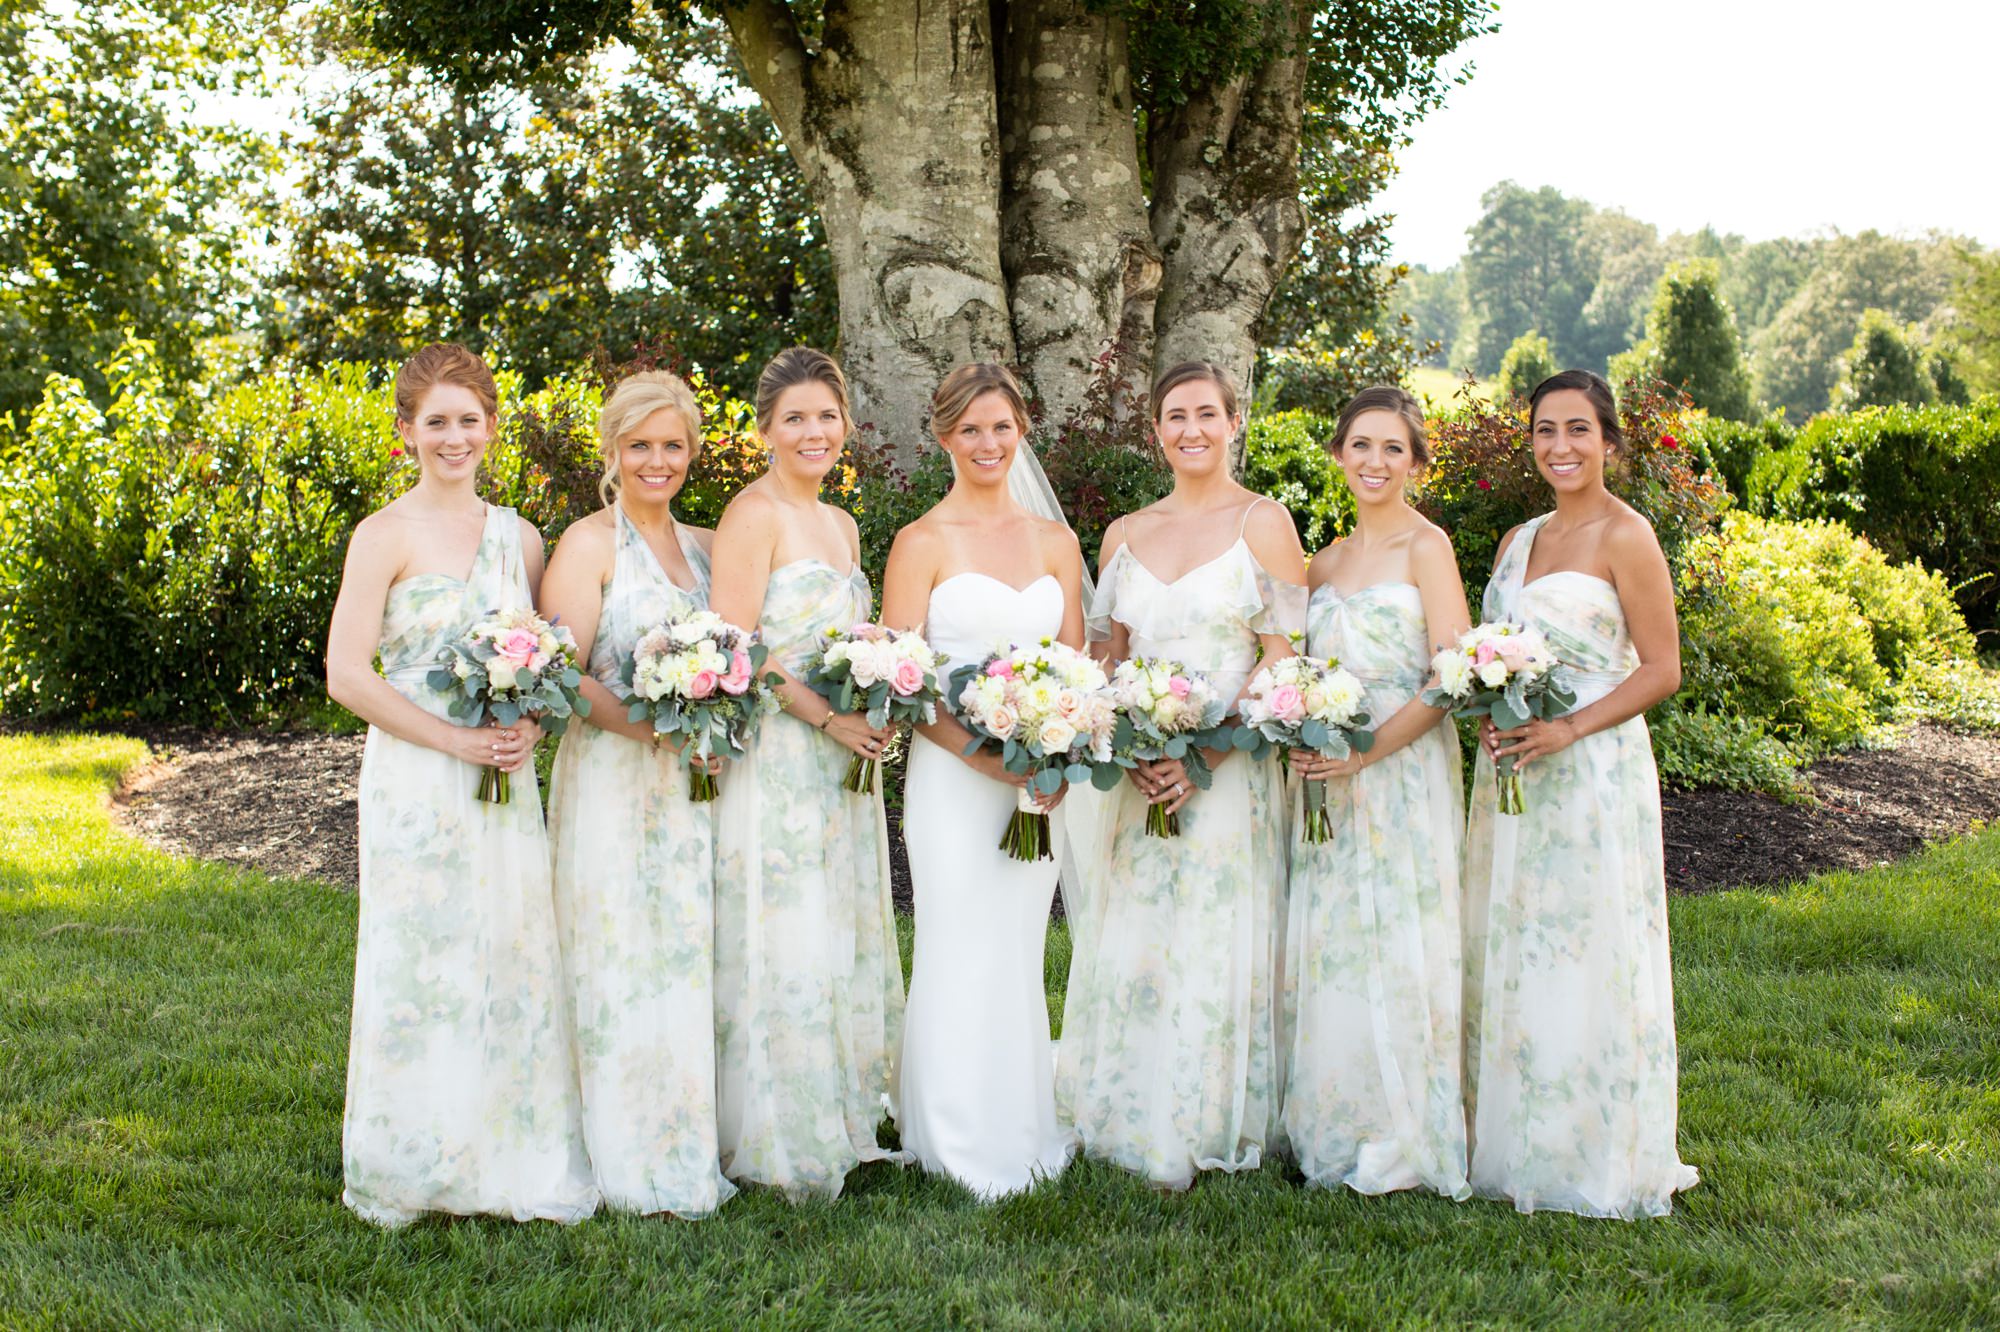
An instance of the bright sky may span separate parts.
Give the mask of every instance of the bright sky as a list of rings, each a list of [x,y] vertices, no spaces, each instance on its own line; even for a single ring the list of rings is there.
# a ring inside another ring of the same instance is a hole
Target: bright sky
[[[1394,257],[1438,269],[1459,259],[1484,190],[1505,178],[1619,209],[1670,232],[1710,225],[1754,239],[1871,228],[1911,235],[1936,228],[2000,245],[2000,172],[1993,167],[2000,4],[1985,0],[1688,0],[1663,5],[1622,0],[1501,0],[1500,30],[1461,49],[1477,70],[1415,133],[1379,208],[1399,215],[1391,233]]]

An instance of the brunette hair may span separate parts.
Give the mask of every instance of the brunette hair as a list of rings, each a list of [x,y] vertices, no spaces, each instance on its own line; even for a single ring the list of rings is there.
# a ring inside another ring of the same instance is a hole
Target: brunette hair
[[[1004,398],[1021,433],[1026,436],[1030,427],[1027,404],[1017,379],[1006,367],[994,362],[975,362],[958,366],[940,383],[931,400],[930,423],[933,436],[941,445],[947,433],[953,430],[977,399],[989,393],[998,393]]]
[[[1599,422],[1603,438],[1614,449],[1625,442],[1612,389],[1603,377],[1587,370],[1568,369],[1546,378],[1533,389],[1530,395],[1530,431],[1541,401],[1549,393],[1570,390],[1582,392],[1589,401]]]
[[[457,343],[435,343],[425,346],[403,364],[394,380],[394,397],[397,419],[413,422],[424,397],[432,388],[442,384],[467,388],[478,398],[489,418],[497,415],[497,387],[491,370],[481,357]]]
[[[1159,421],[1164,398],[1173,390],[1187,383],[1204,381],[1213,383],[1217,388],[1227,415],[1234,419],[1238,414],[1238,393],[1234,383],[1226,371],[1212,362],[1205,360],[1193,360],[1180,363],[1168,369],[1155,380],[1151,394],[1152,413],[1155,424]]]
[[[604,471],[599,483],[599,495],[608,506],[622,488],[617,469],[617,456],[625,440],[646,420],[663,409],[677,412],[690,436],[690,461],[699,457],[702,441],[702,415],[691,388],[677,375],[663,370],[639,372],[619,382],[610,392],[600,412],[597,425]]]
[[[769,431],[779,398],[790,388],[813,383],[823,384],[833,392],[837,400],[844,425],[851,429],[851,414],[846,380],[837,362],[825,353],[800,345],[780,352],[769,361],[760,373],[755,392],[755,412],[759,432]]]
[[[1421,406],[1413,395],[1398,386],[1376,385],[1362,389],[1350,400],[1339,416],[1335,432],[1327,447],[1327,452],[1339,455],[1356,419],[1368,411],[1388,411],[1398,416],[1407,428],[1413,457],[1418,466],[1427,465],[1431,459],[1425,420]]]

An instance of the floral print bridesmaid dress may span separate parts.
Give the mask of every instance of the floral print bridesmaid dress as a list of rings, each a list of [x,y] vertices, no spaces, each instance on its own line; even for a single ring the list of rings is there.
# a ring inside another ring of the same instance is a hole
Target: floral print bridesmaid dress
[[[575,1221],[595,1211],[599,1198],[584,1154],[572,1040],[565,1009],[546,840],[532,767],[515,773],[511,802],[497,805],[477,801],[478,769],[447,754],[369,729],[359,784],[360,886],[356,970],[343,1139],[346,1204],[371,1222],[396,1226],[429,1211]],[[445,718],[449,703],[425,683],[439,650],[490,610],[530,604],[515,512],[491,505],[470,579],[420,574],[390,587],[379,654],[390,685],[431,714]]]
[[[742,760],[726,769],[717,806],[716,949],[719,1143],[723,1169],[732,1179],[775,1187],[794,1198],[839,1195],[848,1172],[859,1162],[898,1156],[876,1145],[876,1128],[889,1102],[893,1056],[900,1043],[904,991],[890,892],[888,846],[881,794],[853,795],[842,787],[851,752],[787,712],[765,718]],[[802,677],[826,629],[866,621],[872,605],[869,584],[859,568],[845,574],[818,560],[803,560],[773,570],[762,611],[761,636],[777,662]]]
[[[555,762],[549,811],[557,914],[577,1044],[585,1136],[594,1175],[607,1204],[621,1210],[703,1218],[736,1192],[720,1172],[715,1126],[712,805],[688,800],[685,770],[674,752],[578,722],[567,730]],[[617,509],[613,577],[605,588],[588,669],[615,697],[628,697],[621,673],[640,637],[663,621],[706,606],[707,556],[686,529],[674,529],[697,586],[688,591],[675,586],[637,528]]]
[[[1673,1195],[1699,1179],[1677,1154],[1677,1061],[1657,774],[1645,722],[1636,717],[1529,765],[1522,773],[1525,814],[1498,815],[1493,762],[1478,758],[1467,842],[1467,1000],[1472,1112],[1471,1184],[1476,1194],[1510,1199],[1524,1213],[1543,1208],[1619,1219],[1666,1215]],[[1530,550],[1547,514],[1526,524],[1506,550],[1485,593],[1484,618],[1516,620],[1538,629],[1570,670],[1581,708],[1609,693],[1638,662],[1617,593],[1609,582],[1579,571],[1558,571],[1524,583]]]
[[[1460,862],[1463,822],[1459,750],[1452,723],[1442,719],[1410,744],[1353,775],[1327,783],[1332,836],[1323,844],[1294,843],[1283,1005],[1291,1050],[1283,1115],[1287,1136],[1309,1185],[1345,1185],[1368,1195],[1421,1186],[1451,1198],[1467,1197],[1461,1013]],[[1371,722],[1378,727],[1407,705],[1426,681],[1432,656],[1421,593],[1409,583],[1385,581],[1343,596],[1329,583],[1315,590],[1310,601],[1308,651],[1337,660],[1364,682]]]
[[[1084,1150],[1168,1187],[1186,1187],[1200,1169],[1254,1170],[1277,1133],[1282,1068],[1277,1023],[1280,936],[1285,908],[1286,815],[1277,763],[1237,753],[1216,769],[1213,785],[1181,808],[1179,837],[1155,838],[1144,831],[1146,800],[1129,781],[1115,789],[1110,859],[1090,889],[1097,921],[1095,946],[1083,966],[1073,967],[1058,1058],[1058,1106],[1072,1121]],[[1091,613],[1100,631],[1113,618],[1128,628],[1131,655],[1176,660],[1210,678],[1226,698],[1239,692],[1256,662],[1260,635],[1302,628],[1304,589],[1270,578],[1241,536],[1228,552],[1165,584],[1122,545],[1107,563]]]

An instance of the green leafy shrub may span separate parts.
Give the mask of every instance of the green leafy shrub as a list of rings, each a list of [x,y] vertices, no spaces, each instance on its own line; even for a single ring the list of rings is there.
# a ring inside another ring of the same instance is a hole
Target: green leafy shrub
[[[1753,719],[1808,753],[1858,742],[1891,720],[1898,706],[1897,682],[1918,664],[1970,660],[1972,643],[1941,579],[1917,566],[1893,566],[1866,541],[1831,523],[1783,523],[1738,513],[1729,517],[1719,538],[1709,538],[1682,609],[1684,680],[1681,707]]]
[[[26,445],[0,472],[0,707],[27,713],[207,721],[311,705],[322,694],[325,635],[354,525],[413,483],[418,470],[395,434],[388,372],[344,363],[260,376],[212,395],[170,394],[150,346],[134,340],[105,367],[110,405],[99,413],[76,380],[56,378],[28,426]],[[481,491],[489,500],[516,508],[550,538],[599,505],[595,422],[602,380],[589,374],[558,381],[523,397],[518,376],[501,373],[501,425],[482,465]],[[719,507],[740,483],[736,455],[719,448],[704,457],[694,504]],[[748,409],[712,394],[711,436],[735,442]]]
[[[1670,703],[1649,724],[1660,775],[1665,784],[1679,789],[1704,786],[1761,791],[1792,799],[1804,794],[1801,755],[1770,734],[1757,719],[1700,708],[1689,710]]]
[[[319,693],[324,636],[350,530],[399,485],[385,392],[353,365],[257,380],[201,406],[198,428],[184,432],[149,345],[134,340],[104,368],[110,389],[108,410],[98,413],[77,380],[57,377],[29,423],[28,446],[0,479],[0,697],[9,709],[40,713],[132,715],[196,721],[253,710],[271,699]]]
[[[1354,502],[1338,463],[1325,450],[1334,433],[1336,421],[1300,410],[1264,415],[1251,421],[1246,436],[1242,481],[1245,486],[1280,503],[1290,511],[1305,551],[1315,552],[1349,529],[1353,522]]]
[[[1689,441],[1701,459],[1739,501],[1748,499],[1750,473],[1765,455],[1789,447],[1797,432],[1786,421],[1781,411],[1756,422],[1745,423],[1714,416],[1698,417],[1686,422]]]
[[[1965,659],[1915,661],[1898,684],[1898,715],[1906,719],[1935,721],[1962,730],[2000,732],[2000,671],[1983,668],[1977,661]]]
[[[1920,561],[1949,581],[1968,622],[1979,631],[2000,625],[2000,396],[1988,395],[1965,407],[1888,408],[1816,417],[1787,446],[1760,458],[1749,476],[1750,508],[1783,519],[1831,518],[1865,537],[1893,562]]]
[[[1561,369],[1555,360],[1548,338],[1532,330],[1517,337],[1504,354],[1498,374],[1499,395],[1504,399],[1526,400],[1534,388]]]

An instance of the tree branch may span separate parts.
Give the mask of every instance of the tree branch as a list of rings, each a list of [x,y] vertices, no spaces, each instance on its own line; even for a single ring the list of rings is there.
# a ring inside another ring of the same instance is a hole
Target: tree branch
[[[804,165],[804,151],[809,145],[806,81],[810,54],[792,11],[783,0],[747,0],[723,6],[723,15],[744,68],[746,80],[764,101],[787,144],[792,146]]]

